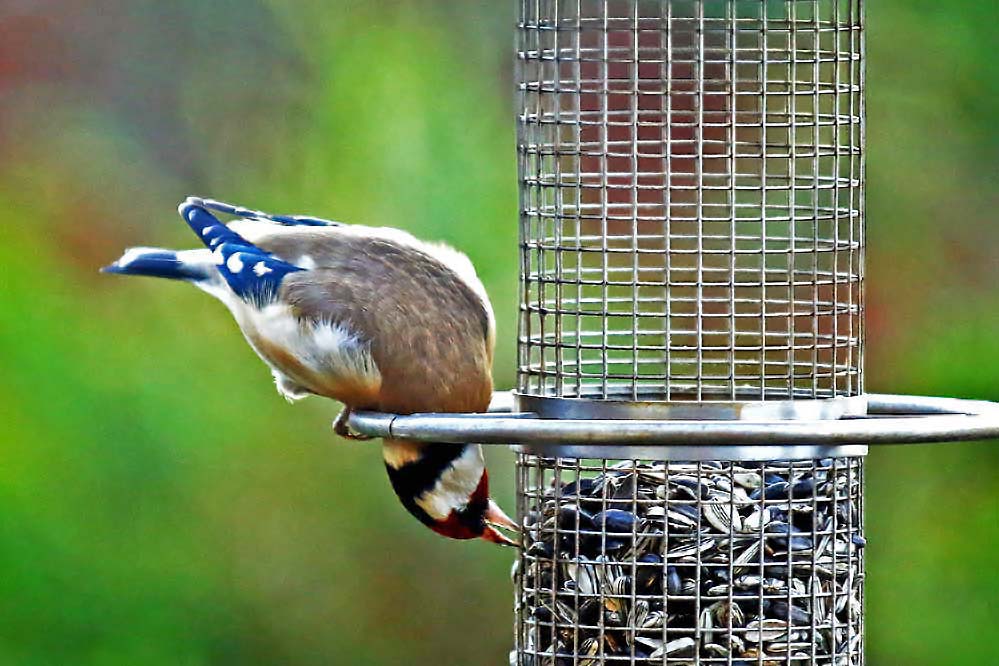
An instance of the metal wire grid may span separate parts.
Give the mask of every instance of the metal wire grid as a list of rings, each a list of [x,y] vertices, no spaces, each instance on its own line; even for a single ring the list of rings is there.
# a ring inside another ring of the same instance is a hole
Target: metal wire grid
[[[863,458],[847,458],[797,462],[737,463],[669,463],[541,458],[524,454],[518,460],[518,498],[526,544],[516,567],[516,643],[510,662],[518,666],[593,666],[605,664],[860,665],[864,660]]]
[[[836,397],[862,394],[863,162],[863,41],[861,0],[762,1],[740,0],[521,0],[518,36],[518,133],[521,212],[521,302],[518,391],[525,395],[684,401]]]

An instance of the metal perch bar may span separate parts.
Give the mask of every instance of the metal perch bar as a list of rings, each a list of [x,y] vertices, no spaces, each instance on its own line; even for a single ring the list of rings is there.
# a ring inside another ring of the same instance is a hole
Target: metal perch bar
[[[495,398],[489,414],[427,414],[399,415],[357,411],[350,417],[351,428],[365,435],[453,443],[509,444],[530,448],[534,445],[601,446],[600,453],[615,457],[605,447],[619,447],[633,456],[646,457],[642,451],[664,459],[710,459],[711,454],[727,459],[761,459],[771,457],[775,447],[800,453],[813,449],[819,458],[826,448],[833,447],[971,440],[999,438],[999,403],[934,397],[867,394],[867,416],[830,420],[802,421],[678,420],[544,419],[527,412],[513,412],[511,394],[501,393]]]

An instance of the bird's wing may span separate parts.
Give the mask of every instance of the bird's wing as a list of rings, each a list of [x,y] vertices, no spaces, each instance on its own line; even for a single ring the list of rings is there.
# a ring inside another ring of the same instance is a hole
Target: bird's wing
[[[249,243],[266,250],[276,257],[305,270],[316,268],[318,256],[324,254],[320,248],[336,244],[335,237],[345,230],[350,229],[350,225],[311,216],[297,215],[276,215],[210,199],[188,197],[186,204],[236,218],[225,223],[226,227]]]
[[[336,238],[352,227],[323,219],[305,216],[274,215],[218,201],[196,197],[189,197],[180,207],[180,214],[214,255],[216,267],[231,289],[244,301],[263,306],[275,300],[283,280],[289,273],[309,270],[322,266],[335,266],[337,262],[329,256],[336,253],[340,243]],[[212,211],[237,216],[235,220],[224,224]]]
[[[338,266],[291,274],[281,288],[281,298],[301,321],[334,323],[366,346],[380,374],[379,408],[404,413],[424,411],[481,411],[488,405],[491,394],[490,362],[491,354],[487,312],[475,294],[461,283],[459,279],[430,258],[390,247],[366,255],[364,247],[355,246],[352,253],[345,252]]]
[[[373,227],[358,225],[349,225],[310,216],[290,215],[274,215],[215,200],[189,196],[187,202],[209,210],[238,217],[227,225],[229,229],[250,243],[301,269],[330,268],[339,269],[349,256],[357,257],[357,247],[371,247],[372,242],[390,254],[408,260],[401,262],[406,266],[414,252],[421,256],[427,256],[458,276],[459,280],[477,295],[486,311],[491,329],[493,316],[488,297],[469,259],[463,254],[444,244],[423,242],[404,230],[390,227]],[[364,275],[366,267],[362,265],[360,272]]]
[[[196,197],[189,197],[188,202],[195,203],[211,211],[246,219],[267,222],[278,225],[292,227],[339,227],[341,223],[311,216],[295,215],[276,215],[250,209],[224,202]]]
[[[259,247],[225,225],[197,200],[189,199],[179,207],[180,215],[212,253],[216,269],[234,293],[243,301],[262,307],[276,300],[282,283],[289,274],[302,271],[301,267],[292,264]]]

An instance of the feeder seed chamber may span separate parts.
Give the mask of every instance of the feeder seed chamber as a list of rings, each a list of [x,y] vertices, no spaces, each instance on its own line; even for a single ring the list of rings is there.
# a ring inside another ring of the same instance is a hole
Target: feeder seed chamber
[[[762,1],[730,0],[520,0],[517,57],[521,297],[516,391],[497,395],[492,413],[475,415],[355,413],[350,425],[363,434],[428,441],[509,444],[517,451],[517,499],[524,544],[515,567],[515,644],[509,663],[521,666],[592,666],[608,664],[855,665],[864,664],[864,459],[870,445],[999,437],[999,406],[984,402],[864,393],[864,21],[862,0]]]

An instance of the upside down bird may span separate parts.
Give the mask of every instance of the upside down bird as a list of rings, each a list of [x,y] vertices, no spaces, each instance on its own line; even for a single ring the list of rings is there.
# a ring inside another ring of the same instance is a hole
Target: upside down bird
[[[291,401],[315,394],[339,401],[345,406],[333,426],[339,435],[357,438],[346,426],[351,409],[370,409],[396,413],[485,411],[492,395],[491,367],[494,344],[494,317],[489,299],[468,257],[447,246],[423,242],[399,229],[342,224],[312,217],[272,215],[193,196],[180,205],[179,213],[207,248],[180,251],[152,248],[131,248],[104,272],[188,281],[226,304],[250,345],[271,369],[279,392]],[[436,533],[455,539],[480,538],[513,546],[514,542],[495,528],[518,529],[489,496],[488,478],[480,446],[427,443],[386,439],[382,445],[385,464],[394,491],[408,511]],[[214,213],[236,217],[226,225]]]

